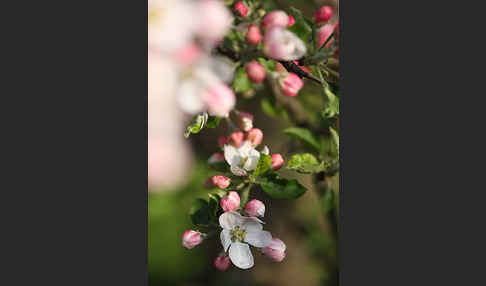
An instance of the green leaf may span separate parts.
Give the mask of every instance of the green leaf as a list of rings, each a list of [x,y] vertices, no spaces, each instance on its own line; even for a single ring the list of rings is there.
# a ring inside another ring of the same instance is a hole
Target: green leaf
[[[324,90],[325,94],[327,98],[324,111],[323,112],[323,117],[326,118],[332,118],[339,114],[339,98],[333,93],[332,92],[328,86]]]
[[[259,183],[265,193],[276,199],[295,199],[299,197],[305,193],[308,190],[303,186],[295,179],[290,180],[282,178],[280,178],[277,174],[273,173],[269,175],[261,178],[258,183]]]
[[[209,208],[209,204],[205,200],[198,198],[200,199],[197,199],[193,202],[189,213],[192,221],[194,225],[202,226],[207,225],[210,223],[211,217],[211,213]]]
[[[276,62],[274,60],[268,59],[269,60],[262,58],[258,58],[257,61],[265,68],[266,72],[271,72],[275,71],[276,67]]]
[[[271,117],[284,117],[286,116],[286,112],[284,108],[276,105],[275,100],[273,96],[268,96],[261,99],[261,106],[264,113]]]
[[[232,87],[236,93],[244,93],[248,91],[252,88],[252,84],[247,75],[244,67],[240,67],[237,71],[235,75]]]
[[[252,174],[251,173],[251,178],[255,178],[262,175],[271,169],[271,156],[263,154],[260,154],[260,157],[256,168]]]
[[[206,122],[206,127],[211,128],[216,128],[219,124],[221,120],[221,117],[215,116],[208,116],[207,123]]]
[[[322,201],[323,209],[325,213],[329,212],[333,209],[334,205],[335,195],[333,190],[332,189],[328,189],[325,193],[322,199]]]
[[[308,43],[311,41],[312,33],[312,25],[309,20],[307,20],[304,16],[301,11],[293,7],[292,6],[289,10],[289,14],[293,16],[295,20],[295,24],[293,26],[288,28],[291,31],[295,33],[298,37],[304,41],[304,43]]]
[[[186,131],[184,135],[186,139],[187,138],[192,134],[198,133],[202,130],[208,119],[208,114],[205,112],[194,116],[194,117],[191,123],[186,127]]]
[[[317,159],[312,154],[308,153],[304,153],[302,154],[296,154],[292,156],[287,165],[287,169],[293,170],[300,173],[317,173],[323,171],[324,171],[324,163],[319,163]]]
[[[329,127],[330,132],[333,140],[332,142],[334,143],[334,150],[335,154],[339,154],[339,136],[336,130],[331,127]]]
[[[283,131],[286,135],[290,136],[290,137],[300,141],[315,149],[316,151],[320,153],[321,151],[321,146],[320,142],[308,129],[296,127],[291,127],[293,128],[288,128]]]

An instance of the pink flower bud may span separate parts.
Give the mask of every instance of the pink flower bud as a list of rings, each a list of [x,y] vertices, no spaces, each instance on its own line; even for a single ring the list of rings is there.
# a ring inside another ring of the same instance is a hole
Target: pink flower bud
[[[288,18],[289,16],[289,22],[287,26],[290,27],[294,25],[295,24],[295,20],[293,16],[289,15]]]
[[[263,202],[262,202],[258,200],[254,199],[252,200],[246,204],[245,209],[246,212],[249,216],[254,217],[264,217],[265,210],[265,206]]]
[[[208,110],[211,116],[212,115],[226,117],[233,108],[236,102],[236,98],[231,88],[226,85],[222,83],[217,84],[212,86],[204,93],[203,98],[208,107]]]
[[[186,67],[191,66],[198,62],[202,55],[202,51],[200,47],[196,43],[192,42],[188,44],[177,51],[175,55],[175,59],[181,66]]]
[[[225,156],[221,153],[218,152],[211,155],[208,160],[208,164],[214,164],[221,163],[225,161],[224,157]],[[226,138],[225,139],[226,141]],[[224,144],[223,145],[224,147]]]
[[[218,139],[218,144],[220,148],[224,148],[224,145],[226,145],[228,141],[228,139],[224,136],[220,136]]]
[[[229,268],[230,264],[230,259],[231,258],[227,257],[224,253],[215,258],[214,263],[215,268],[219,270],[220,271],[225,271]]]
[[[198,245],[203,241],[202,234],[202,233],[195,231],[191,230],[187,230],[183,233],[182,238],[182,246],[188,249],[191,249]]]
[[[230,136],[229,143],[235,146],[235,147],[239,147],[242,142],[243,142],[244,138],[244,133],[240,131],[235,131],[237,132],[233,132]]]
[[[287,14],[283,11],[279,10],[275,11],[273,11],[265,15],[262,21],[262,28],[265,29],[269,29],[273,27],[287,27],[289,22],[289,18]]]
[[[317,24],[323,24],[328,22],[332,16],[333,13],[332,8],[333,7],[327,6],[322,6],[315,12],[314,19]]]
[[[240,204],[240,198],[237,192],[233,191],[230,191],[227,195],[221,198],[220,203],[221,208],[226,212],[232,211],[236,211],[238,208]]]
[[[251,143],[254,147],[258,146],[261,142],[263,138],[263,133],[260,129],[256,128],[253,128],[247,132],[246,139],[251,142]]]
[[[282,167],[284,163],[283,157],[278,153],[274,154],[272,154],[271,157],[272,169],[276,171]]]
[[[276,238],[272,238],[271,242],[267,246],[262,249],[263,254],[270,259],[277,262],[280,262],[285,258],[286,254],[285,255],[286,246],[280,239]]]
[[[262,35],[258,26],[252,24],[248,27],[248,31],[246,35],[246,42],[251,45],[258,45],[262,39]]]
[[[227,177],[220,175],[216,175],[211,178],[212,185],[217,187],[223,189],[227,188],[230,184],[232,180]]]
[[[250,80],[255,83],[261,83],[265,78],[266,72],[265,74],[265,69],[259,62],[255,61],[252,61],[247,64],[246,68],[246,72]]]
[[[284,28],[280,27],[275,27],[270,29],[265,33],[264,40],[264,54],[270,58],[276,60],[282,60],[287,61],[296,60],[302,58],[306,54],[307,50],[306,46],[303,41],[290,31]]]
[[[237,123],[239,128],[245,131],[248,131],[253,128],[253,115],[247,112],[240,112],[238,115],[238,119]]]
[[[303,81],[296,74],[292,73],[288,73],[282,77],[280,81],[280,84],[281,90],[285,95],[290,96],[297,96],[298,93],[303,86]]]
[[[239,1],[235,3],[233,9],[236,13],[237,15],[241,17],[245,17],[248,13],[248,7],[241,1]]]
[[[326,24],[320,28],[318,32],[318,46],[321,47],[333,32],[335,26],[331,24]],[[326,46],[327,47],[332,44],[332,43],[334,40],[335,39],[331,39]]]

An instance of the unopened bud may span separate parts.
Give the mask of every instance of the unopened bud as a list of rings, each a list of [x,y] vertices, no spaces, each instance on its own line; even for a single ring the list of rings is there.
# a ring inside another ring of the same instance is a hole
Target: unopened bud
[[[230,263],[230,258],[228,257],[223,253],[221,254],[215,258],[214,263],[215,268],[220,271],[225,271],[229,268],[231,261]]]
[[[239,1],[235,3],[233,9],[237,15],[241,17],[245,17],[248,13],[248,7],[241,1]]]
[[[228,141],[228,139],[224,136],[220,136],[218,139],[218,144],[220,148],[224,148],[224,145],[226,145]]]
[[[215,164],[224,162],[224,155],[221,153],[218,152],[211,155],[208,160],[208,164]],[[223,145],[224,147],[224,144]]]
[[[265,15],[262,21],[262,28],[265,29],[269,29],[273,27],[287,27],[289,22],[289,18],[287,14],[283,11],[281,10],[276,10],[278,11],[273,11]]]
[[[299,91],[303,87],[303,83],[302,79],[297,76],[296,74],[292,73],[288,73],[283,76],[282,77],[280,81],[280,86],[282,93],[283,93],[288,96],[297,96]]]
[[[240,198],[237,192],[233,191],[230,191],[227,195],[221,198],[220,203],[221,208],[226,212],[232,211],[236,211],[238,208],[240,204]]]
[[[227,177],[220,175],[216,175],[211,178],[212,185],[217,187],[223,189],[227,188],[230,184],[232,180]]]
[[[293,16],[289,15],[288,18],[289,16],[289,21],[287,26],[290,27],[294,25],[295,24],[295,20]]]
[[[320,28],[318,32],[318,46],[321,47],[327,40],[331,35],[333,32],[335,28],[335,25],[330,24],[326,24]],[[333,43],[334,39],[331,39],[326,45],[326,47],[327,47]]]
[[[265,210],[265,206],[263,202],[262,202],[258,200],[254,199],[252,200],[246,204],[245,209],[246,212],[249,216],[254,217],[264,217]]]
[[[333,13],[332,8],[332,7],[326,5],[319,8],[315,13],[314,17],[314,21],[318,24],[323,24],[328,22],[331,18]]]
[[[285,255],[286,246],[280,239],[276,238],[272,238],[271,242],[265,247],[262,249],[262,253],[267,257],[272,260],[278,262],[280,262],[285,258],[286,254]]]
[[[271,159],[272,170],[273,169],[275,171],[279,169],[283,166],[284,162],[283,157],[278,153],[274,154],[272,154]]]
[[[251,45],[257,45],[261,42],[262,38],[262,35],[260,30],[258,27],[258,26],[252,24],[252,25],[249,26],[248,29],[246,36],[246,42]]]
[[[240,131],[236,131],[231,134],[229,139],[229,143],[235,146],[235,147],[239,147],[242,142],[243,142],[244,138],[244,133]]]
[[[263,133],[260,129],[256,128],[253,128],[247,132],[246,139],[251,142],[252,146],[254,147],[258,146],[261,142],[263,138]]]
[[[250,80],[255,83],[260,83],[265,79],[265,75],[266,75],[265,69],[259,62],[255,61],[252,61],[247,64],[246,68],[246,72]]]
[[[237,123],[239,128],[245,131],[248,131],[253,128],[253,115],[247,112],[240,112],[238,115],[238,119]]]
[[[183,233],[182,238],[182,246],[188,249],[191,249],[200,244],[203,240],[202,233],[192,230],[187,230]]]

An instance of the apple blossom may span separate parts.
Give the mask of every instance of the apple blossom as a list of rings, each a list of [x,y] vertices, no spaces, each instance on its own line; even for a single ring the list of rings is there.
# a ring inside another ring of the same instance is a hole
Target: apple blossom
[[[325,24],[319,29],[318,34],[318,46],[321,47],[326,41],[333,32],[335,28],[335,25],[329,24]],[[334,39],[331,39],[327,44],[326,47],[327,47],[333,43]]]
[[[230,12],[220,1],[212,0],[199,0],[201,1],[196,1],[198,17],[200,19],[197,32],[200,38],[206,41],[210,44],[213,45],[220,41],[224,36],[230,27],[233,20],[233,18]],[[190,22],[192,18],[183,18],[182,21],[186,21]]]
[[[234,4],[233,9],[238,16],[243,17],[247,16],[248,12],[248,7],[241,1],[239,1]]]
[[[240,146],[244,139],[244,133],[240,131],[235,131],[237,132],[233,132],[229,137],[229,143],[236,147],[238,147]]]
[[[218,152],[211,155],[208,160],[208,164],[215,164],[219,163],[224,162],[224,155],[222,153]]]
[[[230,258],[223,253],[221,254],[215,258],[214,263],[215,268],[220,271],[225,271],[229,268],[230,264]]]
[[[307,53],[307,49],[303,41],[299,38],[293,33],[281,27],[274,27],[265,33],[264,40],[264,52],[266,56],[275,60],[282,60],[287,61],[296,60],[301,58]]]
[[[331,19],[333,12],[332,7],[325,5],[327,6],[323,6],[316,10],[314,17],[315,22],[318,24],[322,24],[326,23]]]
[[[280,239],[276,238],[272,238],[270,243],[265,247],[262,249],[262,253],[267,257],[274,261],[279,262],[280,262],[284,259],[286,255],[285,250],[286,250],[286,246]]]
[[[181,66],[186,67],[191,66],[198,62],[202,56],[202,51],[200,47],[196,43],[192,42],[179,49],[175,54],[175,58],[176,62],[180,64]]]
[[[278,170],[283,166],[284,162],[283,158],[282,158],[281,154],[277,153],[276,154],[272,154],[271,158],[271,162],[272,168],[274,171]]]
[[[287,26],[290,27],[294,25],[295,24],[295,20],[293,16],[291,15],[287,16],[289,17],[289,21]]]
[[[275,27],[287,27],[289,22],[289,18],[287,14],[283,11],[281,10],[277,10],[266,14],[263,18],[262,21],[262,28],[265,29],[269,29]]]
[[[183,233],[182,238],[182,246],[188,249],[191,249],[200,244],[203,240],[203,234],[199,232],[192,230],[187,230]]]
[[[237,123],[238,127],[244,131],[248,131],[253,128],[253,116],[251,113],[245,112],[241,112],[238,114]]]
[[[219,218],[220,225],[223,229],[220,235],[221,242],[225,252],[228,252],[232,263],[239,268],[244,269],[251,268],[254,264],[253,256],[250,249],[249,244],[255,247],[263,248],[270,244],[272,237],[270,232],[263,230],[262,224],[263,222],[256,218],[245,217],[236,212],[224,212]]]
[[[260,83],[265,79],[266,71],[265,73],[265,68],[258,62],[254,60],[250,62],[249,62],[246,67],[246,72],[250,80],[255,83]]]
[[[246,42],[250,45],[257,45],[261,42],[262,38],[262,35],[258,26],[252,24],[252,25],[249,26],[248,29],[246,36]]]
[[[233,191],[229,191],[228,195],[224,196],[220,199],[220,205],[222,209],[226,212],[236,211],[239,208],[240,204],[240,198],[237,192]]]
[[[261,201],[254,199],[247,203],[245,207],[245,211],[249,216],[254,217],[264,217],[265,209],[265,205]]]
[[[247,132],[246,139],[247,140],[255,147],[259,145],[261,142],[263,138],[263,133],[260,129],[256,128],[253,128]]]
[[[230,165],[230,169],[233,174],[239,176],[246,176],[248,171],[253,171],[257,166],[260,157],[260,153],[254,149],[252,143],[248,141],[245,141],[237,148],[231,145],[224,145],[224,155],[226,162]]]
[[[223,189],[227,188],[230,184],[231,183],[231,179],[222,175],[217,175],[210,178],[213,185],[218,187],[219,188]]]
[[[280,87],[283,94],[290,96],[297,96],[299,91],[303,87],[303,83],[302,79],[297,76],[296,74],[292,73],[288,73],[284,75],[283,75],[279,81]]]
[[[208,105],[208,112],[212,115],[224,117],[227,117],[229,112],[232,110],[235,105],[236,101],[236,97],[231,88],[226,85],[222,83],[220,83],[211,87],[204,93],[203,98],[204,102]]]

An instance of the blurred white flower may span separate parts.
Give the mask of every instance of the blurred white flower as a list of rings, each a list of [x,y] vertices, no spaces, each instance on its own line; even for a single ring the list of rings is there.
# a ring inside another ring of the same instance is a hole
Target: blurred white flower
[[[293,33],[281,27],[274,27],[265,33],[264,40],[264,53],[269,57],[275,60],[284,60],[286,61],[297,60],[301,58],[306,54],[307,50],[304,42]]]

